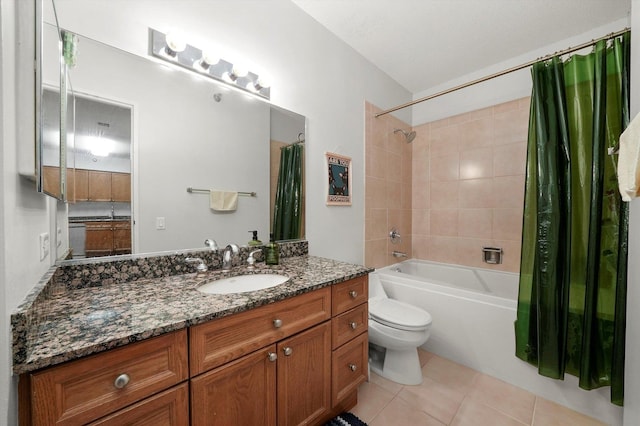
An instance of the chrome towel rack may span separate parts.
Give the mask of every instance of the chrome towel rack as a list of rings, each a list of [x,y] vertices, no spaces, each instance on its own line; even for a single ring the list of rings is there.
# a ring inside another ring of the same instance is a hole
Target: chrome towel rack
[[[186,189],[188,193],[200,192],[205,193],[210,193],[210,189],[199,189],[190,187],[186,187],[188,188]],[[258,193],[254,192],[242,192],[238,191],[238,195],[243,196],[247,196],[256,197]]]

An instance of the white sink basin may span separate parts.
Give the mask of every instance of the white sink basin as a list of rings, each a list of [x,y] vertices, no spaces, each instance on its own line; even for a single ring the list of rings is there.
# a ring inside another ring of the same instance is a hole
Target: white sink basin
[[[284,283],[289,280],[289,277],[277,274],[252,274],[248,275],[242,275],[211,281],[197,288],[198,291],[209,294],[220,294],[241,293],[255,291],[273,287]]]

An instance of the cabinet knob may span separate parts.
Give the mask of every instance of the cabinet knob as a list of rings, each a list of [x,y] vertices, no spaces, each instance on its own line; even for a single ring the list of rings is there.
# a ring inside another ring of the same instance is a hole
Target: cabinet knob
[[[275,328],[279,328],[282,327],[283,323],[284,322],[280,319],[274,319],[273,322],[273,324]]]
[[[349,294],[352,298],[356,298],[358,296],[358,292],[354,290],[351,290],[349,293]]]
[[[354,364],[349,364],[349,369],[353,372],[355,372],[357,370],[357,366]]]
[[[126,373],[120,375],[116,378],[114,382],[114,386],[118,389],[122,389],[129,383],[130,379],[130,378]]]
[[[352,322],[349,324],[352,329],[355,330],[357,328],[357,324],[356,322]]]
[[[285,356],[289,356],[291,355],[293,351],[291,347],[286,347],[282,349]]]
[[[269,361],[274,362],[277,360],[277,354],[273,352],[269,352],[267,357]]]

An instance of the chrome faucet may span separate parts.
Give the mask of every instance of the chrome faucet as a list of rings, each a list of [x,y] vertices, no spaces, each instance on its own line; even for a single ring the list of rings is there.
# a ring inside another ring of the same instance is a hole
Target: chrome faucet
[[[219,248],[219,247],[216,241],[212,239],[206,239],[204,242],[205,246],[210,248],[212,250],[218,250]]]
[[[251,269],[250,270],[255,268],[254,264],[255,264],[256,259],[254,258],[254,254],[260,253],[262,250],[260,249],[255,250],[251,251],[247,259],[247,265],[248,263],[247,269]]]
[[[223,261],[222,270],[227,271],[231,269],[232,265],[233,257],[239,253],[239,247],[235,244],[230,244],[226,246],[226,247],[223,253]]]
[[[197,257],[187,257],[186,259],[185,257],[185,262],[191,264],[197,263],[198,265],[197,264],[196,270],[200,272],[204,272],[208,270],[207,266],[201,258]]]

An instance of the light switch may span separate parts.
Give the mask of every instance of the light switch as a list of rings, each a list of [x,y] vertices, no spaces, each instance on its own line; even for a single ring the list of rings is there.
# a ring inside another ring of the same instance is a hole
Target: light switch
[[[156,229],[159,230],[164,230],[166,229],[165,224],[165,218],[163,217],[156,217]]]

